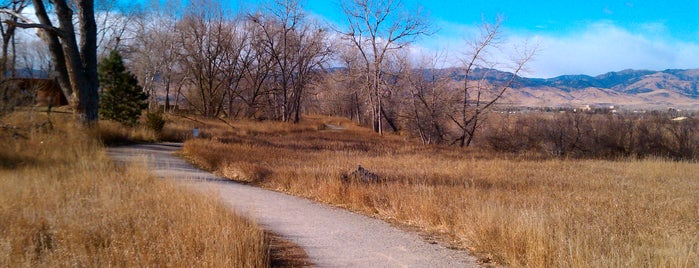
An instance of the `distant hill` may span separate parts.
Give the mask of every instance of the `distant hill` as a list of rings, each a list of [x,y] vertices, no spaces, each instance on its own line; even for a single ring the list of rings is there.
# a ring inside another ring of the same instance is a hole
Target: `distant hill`
[[[20,68],[15,71],[15,77],[18,78],[40,78],[44,79],[49,77],[49,75],[48,71],[43,70],[39,70],[28,68]],[[11,77],[10,71],[7,71],[6,76],[7,77]]]
[[[699,69],[681,70],[671,70],[661,71],[637,70],[625,70],[617,72],[611,72],[597,76],[579,75],[565,75],[547,79],[519,77],[505,96],[503,102],[512,105],[538,107],[556,107],[597,106],[614,106],[629,109],[666,109],[671,107],[686,109],[699,109]],[[476,69],[468,76],[475,80],[484,79],[493,83],[504,82],[513,74],[491,69]],[[463,81],[465,73],[464,69],[445,69],[455,81]]]

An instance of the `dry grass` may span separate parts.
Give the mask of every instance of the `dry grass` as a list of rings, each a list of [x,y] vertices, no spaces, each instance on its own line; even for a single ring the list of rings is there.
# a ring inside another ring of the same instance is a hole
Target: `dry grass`
[[[140,124],[132,127],[128,127],[114,121],[106,120],[101,120],[98,128],[93,129],[91,134],[101,140],[104,144],[111,145],[117,145],[128,144],[136,142],[146,142],[169,141],[180,142],[192,137],[192,128],[198,125],[196,122],[185,122],[181,121],[176,124],[168,124],[168,123],[181,118],[173,115],[165,114],[163,118],[166,122],[165,126],[159,133],[147,127],[145,116],[142,116]],[[208,123],[214,123],[210,119]]]
[[[201,166],[226,175],[229,170],[246,170],[231,176],[239,180],[252,181],[261,186],[302,196],[343,207],[400,224],[413,226],[438,237],[455,246],[469,249],[480,257],[482,261],[519,267],[699,267],[699,164],[658,160],[601,161],[591,160],[535,160],[447,148],[428,148],[413,145],[396,136],[381,137],[341,119],[314,117],[297,126],[246,122],[234,123],[235,131],[209,126],[214,138],[191,140],[185,144],[184,154]],[[341,175],[354,169],[360,164],[385,179],[384,183],[365,185],[357,183],[343,184],[340,179]],[[348,126],[344,131],[324,130],[320,126],[331,121]]]
[[[0,244],[0,266],[5,267],[154,267],[264,267],[269,265],[269,245],[262,230],[249,221],[233,215],[213,197],[197,195],[171,183],[151,177],[145,168],[137,165],[117,166],[107,156],[100,142],[70,124],[70,120],[54,115],[52,127],[42,123],[47,121],[41,114],[25,114],[19,113],[2,118],[2,123],[19,127],[0,129]]]
[[[104,144],[111,145],[127,144],[135,142],[155,142],[160,140],[159,135],[155,132],[142,126],[126,127],[114,121],[102,120],[97,128],[93,129],[91,135],[99,138]]]

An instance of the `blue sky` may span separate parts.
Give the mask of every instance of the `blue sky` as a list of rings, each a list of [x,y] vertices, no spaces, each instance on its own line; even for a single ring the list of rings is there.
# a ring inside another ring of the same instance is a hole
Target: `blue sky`
[[[502,52],[490,54],[497,61],[506,62],[514,47],[523,44],[538,45],[537,55],[528,65],[524,76],[547,78],[565,74],[578,74],[597,75],[612,71],[631,69],[661,70],[668,69],[699,69],[699,0],[606,0],[567,1],[521,0],[402,0],[405,7],[411,9],[421,6],[429,21],[439,31],[433,35],[417,41],[411,48],[413,55],[433,55],[437,52],[448,53],[446,65],[455,65],[464,53],[466,41],[473,38],[483,20],[492,21],[498,16],[504,17]],[[300,0],[309,14],[319,19],[335,24],[335,27],[342,28],[345,20],[339,0]],[[271,0],[221,0],[234,10],[238,7],[249,8]],[[152,0],[139,0],[146,3]]]
[[[450,58],[458,58],[464,45],[484,19],[492,21],[498,15],[504,16],[503,33],[506,41],[502,53],[494,53],[493,57],[506,59],[511,46],[525,43],[538,45],[539,49],[536,57],[529,65],[526,76],[537,77],[551,77],[564,74],[583,74],[594,75],[626,69],[641,69],[660,70],[676,68],[699,68],[699,1],[693,0],[668,1],[648,0],[610,1],[589,0],[585,1],[543,1],[539,0],[517,1],[488,0],[472,1],[444,0],[423,1],[403,0],[405,7],[409,9],[419,5],[428,16],[429,20],[439,31],[432,36],[419,40],[413,47],[413,52],[431,54],[437,51],[448,51]],[[309,13],[342,27],[344,18],[338,1],[325,0],[306,0],[305,6]]]

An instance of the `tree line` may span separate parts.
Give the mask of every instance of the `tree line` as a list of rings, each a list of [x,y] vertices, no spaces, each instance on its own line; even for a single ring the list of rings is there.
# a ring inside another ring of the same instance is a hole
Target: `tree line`
[[[699,120],[688,116],[677,116],[667,112],[653,111],[648,113],[613,113],[599,114],[587,112],[545,113],[536,112],[517,114],[497,114],[489,126],[484,128],[481,139],[484,147],[494,151],[520,154],[537,155],[546,157],[608,159],[617,159],[659,157],[678,160],[696,160],[699,156],[699,134],[696,130],[699,126]]]
[[[39,28],[48,49],[53,73],[75,108],[88,121],[97,121],[92,109],[97,100],[96,58],[104,58],[110,50],[118,50],[148,96],[150,110],[187,111],[211,117],[246,118],[298,122],[306,112],[350,117],[380,133],[385,131],[408,132],[427,144],[449,144],[469,146],[486,119],[485,115],[516,81],[517,76],[536,50],[521,46],[511,62],[495,62],[493,54],[501,53],[501,20],[483,24],[478,35],[470,36],[465,50],[457,52],[461,63],[458,69],[444,69],[447,55],[417,56],[409,51],[416,41],[436,33],[426,14],[419,9],[406,8],[401,1],[343,0],[338,2],[346,22],[338,26],[319,21],[308,14],[298,0],[277,0],[244,8],[228,8],[225,1],[197,0],[184,3],[176,1],[154,1],[144,6],[119,7],[118,1],[98,1],[96,10],[93,1],[51,1],[43,13],[50,11],[56,14],[44,21],[40,15],[44,1],[31,1],[40,22],[30,22],[18,14],[17,5],[30,5],[28,1],[5,1],[3,40],[8,27]],[[486,79],[488,70],[494,68],[509,70],[509,76],[495,82]],[[8,68],[12,52],[3,46],[3,68]]]

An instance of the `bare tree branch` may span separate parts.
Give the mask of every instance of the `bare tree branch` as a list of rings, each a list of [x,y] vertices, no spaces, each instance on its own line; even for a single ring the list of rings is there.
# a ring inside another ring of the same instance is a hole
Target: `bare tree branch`
[[[24,23],[32,23],[34,22],[23,15],[19,13],[14,10],[5,8],[1,8],[3,9],[0,9],[0,13],[4,13],[12,16],[18,19]]]
[[[52,26],[39,23],[25,23],[15,22],[11,20],[5,20],[4,23],[15,26],[19,28],[29,29],[31,28],[38,29],[42,29],[48,31],[54,32],[58,35],[65,35],[64,31],[63,31],[58,28]]]
[[[385,82],[383,76],[384,63],[387,53],[404,48],[408,44],[412,42],[418,36],[430,34],[428,23],[418,11],[410,17],[402,16],[398,12],[403,8],[400,0],[377,1],[367,0],[347,0],[342,2],[342,7],[348,22],[348,30],[338,32],[358,49],[364,61],[367,92],[372,92],[369,102],[372,104],[372,119],[375,131],[381,134],[383,133],[383,118],[385,114],[383,104],[383,86]]]
[[[482,115],[502,98],[505,93],[512,85],[519,76],[518,75],[523,69],[526,63],[532,59],[536,51],[536,47],[531,49],[526,48],[518,57],[515,61],[515,65],[508,80],[499,85],[490,85],[486,79],[490,71],[495,67],[495,63],[489,63],[485,56],[489,48],[496,46],[500,33],[501,18],[497,18],[495,24],[484,23],[482,29],[480,38],[472,43],[472,50],[467,54],[467,58],[463,61],[465,73],[463,84],[459,115],[458,119],[450,114],[450,118],[456,123],[460,130],[460,134],[457,140],[461,147],[469,146],[472,141],[477,130],[482,122]],[[474,85],[472,74],[479,66],[479,62],[487,64],[486,68],[484,72]],[[483,99],[485,91],[495,91],[494,95],[488,100]],[[475,91],[475,100],[472,100],[471,95]]]

